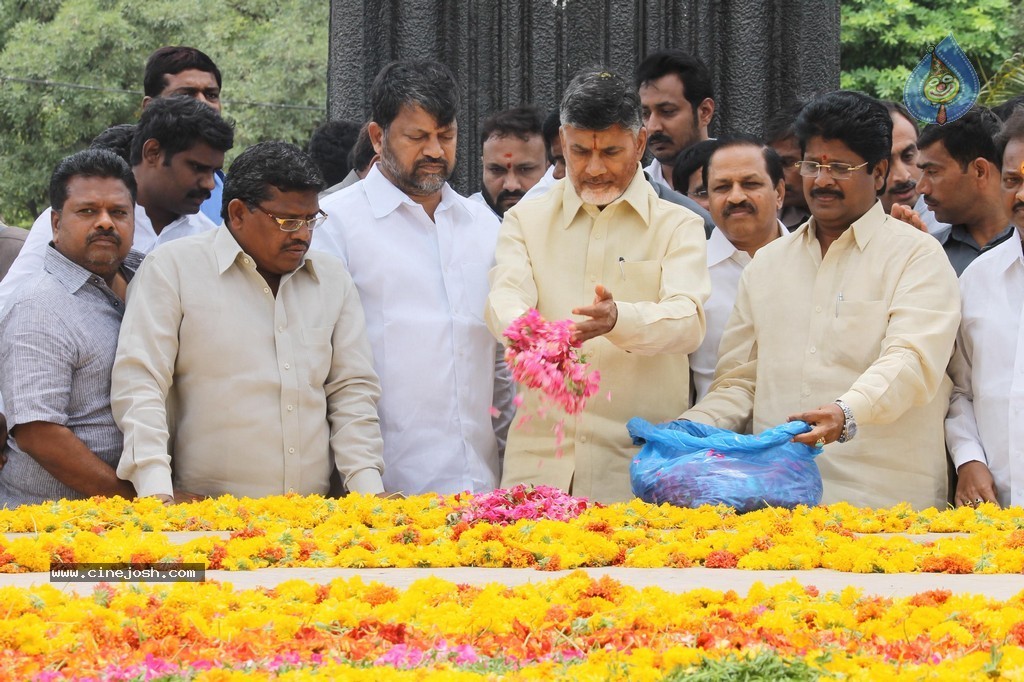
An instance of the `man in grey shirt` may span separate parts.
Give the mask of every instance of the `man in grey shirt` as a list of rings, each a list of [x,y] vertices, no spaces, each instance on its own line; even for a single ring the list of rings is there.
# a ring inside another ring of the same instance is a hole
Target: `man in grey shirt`
[[[114,468],[124,444],[110,409],[110,377],[124,306],[126,287],[143,256],[132,250],[136,182],[128,164],[109,150],[89,149],[70,156],[59,162],[50,181],[53,238],[44,255],[44,273],[19,289],[0,324],[0,389],[5,397],[10,431],[4,452],[9,461],[0,472],[0,505],[11,507],[54,500],[83,498],[95,495],[134,497],[133,486],[117,478]]]

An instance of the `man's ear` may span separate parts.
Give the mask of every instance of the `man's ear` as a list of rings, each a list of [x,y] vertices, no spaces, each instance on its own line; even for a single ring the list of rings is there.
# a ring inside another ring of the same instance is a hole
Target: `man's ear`
[[[877,162],[873,170],[873,174],[874,178],[876,191],[883,189],[887,182],[889,166],[889,159],[885,158]]]
[[[379,124],[374,121],[370,121],[367,127],[367,131],[372,145],[377,155],[379,156],[382,150],[384,129]]]
[[[155,166],[160,164],[163,154],[162,148],[158,140],[154,138],[150,138],[145,141],[142,148],[142,163],[148,165]]]
[[[715,109],[715,101],[711,98],[706,98],[697,106],[698,126],[705,129],[710,123],[714,115]]]
[[[51,218],[52,240],[56,243],[58,240],[59,229],[60,213],[56,210],[51,210]]]
[[[641,127],[637,136],[637,149],[638,155],[641,159],[645,151],[648,138],[648,132],[646,127]]]
[[[238,198],[233,198],[228,205],[228,221],[227,225],[233,230],[244,229],[244,223],[249,211],[244,201]]]
[[[786,187],[784,179],[780,179],[775,188],[777,196],[776,202],[777,206],[777,211],[781,210],[784,202],[786,191],[785,187]]]

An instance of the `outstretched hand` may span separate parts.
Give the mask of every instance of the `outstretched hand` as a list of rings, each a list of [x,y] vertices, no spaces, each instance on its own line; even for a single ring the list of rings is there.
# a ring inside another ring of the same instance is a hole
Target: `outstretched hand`
[[[585,316],[591,319],[575,323],[574,328],[574,339],[581,343],[590,339],[607,333],[613,329],[617,321],[617,308],[611,292],[601,285],[597,285],[595,289],[595,298],[592,305],[573,309],[572,314]]]

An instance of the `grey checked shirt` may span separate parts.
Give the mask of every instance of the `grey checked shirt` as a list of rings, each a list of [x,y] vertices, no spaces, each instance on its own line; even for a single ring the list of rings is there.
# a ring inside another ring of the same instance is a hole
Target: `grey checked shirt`
[[[104,280],[64,257],[51,244],[44,255],[44,272],[17,290],[9,310],[0,321],[0,392],[4,396],[9,429],[37,420],[66,426],[99,458],[116,468],[124,440],[114,421],[110,405],[110,376],[125,304],[109,289]],[[5,450],[9,462],[0,471],[0,505],[10,508],[52,500],[77,499],[84,496],[51,476],[35,459],[19,449],[14,437],[9,435]],[[129,281],[145,256],[132,250],[122,266],[122,273]]]

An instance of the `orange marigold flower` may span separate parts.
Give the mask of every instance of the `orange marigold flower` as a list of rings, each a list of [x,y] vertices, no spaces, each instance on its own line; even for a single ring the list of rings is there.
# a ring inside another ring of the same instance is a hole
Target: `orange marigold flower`
[[[386,603],[396,601],[399,597],[399,593],[397,589],[381,584],[372,584],[363,596],[363,600],[373,606],[377,606]]]
[[[909,599],[909,603],[914,606],[937,606],[945,603],[950,597],[952,593],[950,590],[943,590],[931,590],[920,593],[913,596]]]
[[[738,560],[735,554],[726,550],[714,550],[708,554],[703,565],[707,568],[736,568]]]
[[[958,574],[968,574],[973,573],[973,564],[965,557],[959,554],[950,554],[943,556],[932,556],[924,558],[921,569],[924,572]]]

